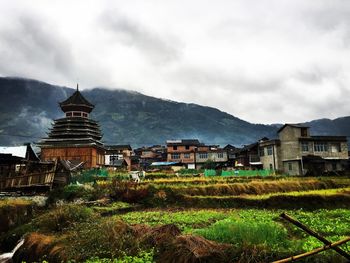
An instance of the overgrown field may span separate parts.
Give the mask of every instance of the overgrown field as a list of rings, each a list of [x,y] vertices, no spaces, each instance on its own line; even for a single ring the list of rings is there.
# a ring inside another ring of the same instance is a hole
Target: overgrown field
[[[25,243],[14,256],[15,262],[26,262],[46,260],[50,262],[155,262],[269,262],[301,253],[323,246],[321,242],[281,218],[280,214],[284,212],[308,226],[331,241],[336,241],[350,235],[350,178],[342,177],[299,178],[275,177],[266,178],[194,177],[171,177],[144,181],[140,185],[118,179],[101,181],[92,185],[77,186],[73,185],[51,192],[45,209],[36,210],[32,215],[32,220],[11,226],[9,230],[0,234],[0,244],[3,251],[9,247],[9,243],[13,247],[20,236],[25,236]],[[304,260],[304,262],[346,262],[344,258],[332,251],[327,251]],[[350,243],[340,247],[350,254]]]

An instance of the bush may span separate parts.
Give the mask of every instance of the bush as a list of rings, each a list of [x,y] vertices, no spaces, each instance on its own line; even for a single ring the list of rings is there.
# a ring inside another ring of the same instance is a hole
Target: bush
[[[81,205],[68,204],[59,206],[33,220],[33,225],[41,231],[48,232],[56,232],[61,231],[67,228],[70,228],[74,226],[78,223],[86,221],[93,218],[98,217],[93,213],[92,209],[86,207]]]
[[[71,184],[62,188],[58,188],[50,192],[47,203],[52,204],[58,201],[59,200],[69,201],[73,201],[77,199],[82,199],[85,201],[89,201],[98,199],[98,198],[101,194],[101,192],[99,192],[94,188],[88,185],[75,185]]]
[[[9,231],[9,229],[24,223],[30,220],[33,214],[33,204],[31,201],[20,199],[5,199],[0,201],[0,233]]]

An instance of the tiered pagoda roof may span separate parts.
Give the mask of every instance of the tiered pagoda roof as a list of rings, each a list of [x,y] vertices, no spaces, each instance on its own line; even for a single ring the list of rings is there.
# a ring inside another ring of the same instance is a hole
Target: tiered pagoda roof
[[[77,90],[67,99],[64,101],[59,103],[60,106],[63,112],[74,111],[81,111],[89,113],[93,110],[94,106],[93,104],[92,104],[83,97],[78,88],[78,86],[77,85]]]
[[[99,124],[94,120],[90,119],[86,113],[90,113],[94,107],[94,105],[87,101],[82,95],[77,88],[73,95],[66,100],[60,103],[61,110],[66,113],[66,117],[64,118],[54,120],[54,122],[48,133],[48,137],[41,140],[40,145],[42,148],[49,147],[66,147],[89,146],[93,146],[93,145],[102,147],[103,145],[101,141],[102,135]],[[78,116],[75,116],[77,112]]]

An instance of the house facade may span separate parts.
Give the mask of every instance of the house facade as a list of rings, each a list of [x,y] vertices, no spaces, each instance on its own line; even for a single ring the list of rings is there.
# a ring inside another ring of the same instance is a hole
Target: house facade
[[[195,153],[198,147],[204,144],[202,144],[196,139],[192,139],[190,140],[169,140],[166,142],[167,146],[167,161],[170,162],[175,162],[184,164],[188,169],[195,169],[196,167],[196,155]]]
[[[318,175],[329,172],[339,172],[346,169],[346,164],[349,158],[347,139],[345,136],[311,136],[309,127],[295,124],[286,124],[278,130],[278,139],[274,140],[266,141],[259,143],[260,157],[264,169],[271,169],[282,172],[289,175]]]
[[[105,165],[111,167],[119,167],[122,162],[119,160],[124,160],[129,158],[130,157],[132,153],[132,149],[130,145],[106,145],[105,148]]]
[[[220,167],[222,167],[226,165],[228,160],[228,155],[226,150],[216,145],[208,146],[203,145],[198,147],[195,154],[196,166],[197,169],[199,169],[206,165],[211,164],[216,167],[222,166]]]

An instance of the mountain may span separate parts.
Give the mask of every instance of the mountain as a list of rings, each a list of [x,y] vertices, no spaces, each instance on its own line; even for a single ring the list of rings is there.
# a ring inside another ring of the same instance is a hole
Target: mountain
[[[111,90],[103,88],[96,88],[89,90],[85,90],[81,93],[92,103],[96,105],[91,117],[100,122],[103,133],[103,142],[110,144],[130,144],[134,147],[143,145],[164,144],[166,140],[173,139],[196,138],[205,143],[225,145],[229,143],[238,146],[251,143],[265,136],[271,138],[275,137],[278,125],[266,125],[250,123],[214,108],[159,99],[138,93],[125,90]],[[48,130],[51,126],[52,120],[64,116],[57,104],[73,94],[74,90],[69,88],[51,85],[40,81],[16,78],[0,78],[0,145],[8,145],[21,144],[25,142],[36,142],[45,137]],[[344,131],[349,131],[350,117],[345,117],[333,121],[329,120],[319,120],[308,123],[314,129],[326,134],[334,131],[338,134],[344,134]]]

